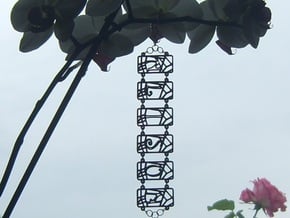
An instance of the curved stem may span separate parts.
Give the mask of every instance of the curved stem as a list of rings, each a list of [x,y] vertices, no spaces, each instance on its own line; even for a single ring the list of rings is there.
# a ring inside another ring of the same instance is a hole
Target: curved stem
[[[84,76],[91,61],[95,55],[98,48],[103,39],[109,34],[109,29],[119,9],[118,9],[107,17],[106,21],[91,47],[87,55],[75,77],[70,86],[64,97],[53,118],[48,127],[31,160],[24,174],[19,183],[17,188],[12,197],[2,217],[3,218],[9,218],[20,197],[20,196],[24,189],[36,165],[48,142],[53,132],[72,97],[79,84],[81,80]],[[20,137],[20,146],[23,140],[24,135],[23,137]],[[26,133],[27,130],[23,132]]]
[[[40,143],[29,164],[13,196],[8,205],[7,209],[6,209],[2,218],[9,218],[22,192],[37,163],[49,140],[63,113],[71,98],[73,94],[81,80],[81,78],[85,75],[86,69],[84,65],[84,63],[82,66],[75,77],[70,87],[60,105],[50,124],[43,137]]]
[[[196,18],[189,16],[184,16],[182,17],[168,18],[164,19],[140,18],[136,18],[128,19],[129,23],[153,23],[163,24],[167,23],[184,22],[189,22],[207,25],[212,26],[227,26],[242,27],[241,25],[234,22],[230,22],[211,20],[207,20]]]
[[[12,151],[8,162],[6,167],[2,178],[0,184],[0,198],[2,194],[7,184],[7,183],[12,171],[17,157],[22,144],[27,133],[37,115],[45,103],[51,93],[58,83],[63,81],[68,75],[72,70],[70,70],[70,67],[76,55],[75,53],[69,60],[68,60],[62,68],[57,74],[52,81],[43,95],[37,102],[33,110],[30,115],[19,134],[16,140]]]
[[[168,23],[185,22],[202,24],[212,26],[227,26],[241,28],[244,26],[235,22],[220,21],[212,20],[206,20],[192,17],[188,16],[179,17],[171,18],[164,18],[160,19],[154,18],[135,18],[131,12],[128,15],[128,19],[117,24],[115,22],[115,25],[108,31],[109,35],[110,35],[117,31],[121,31],[122,29],[130,24],[136,24],[140,23],[145,24],[164,24]],[[92,42],[96,40],[97,37],[89,40],[83,44],[83,46],[87,46],[91,44]],[[130,4],[128,4],[129,9],[130,8]]]
[[[258,210],[256,210],[253,216],[253,218],[256,218],[256,216],[258,212]]]

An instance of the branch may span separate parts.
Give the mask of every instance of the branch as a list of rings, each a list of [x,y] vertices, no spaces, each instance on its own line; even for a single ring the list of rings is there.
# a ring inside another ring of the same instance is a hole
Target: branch
[[[180,22],[184,22],[197,23],[212,26],[227,26],[241,28],[243,27],[243,25],[233,22],[220,21],[210,20],[205,20],[188,16],[179,17],[173,18],[166,18],[162,19],[158,18],[135,18],[132,14],[128,14],[128,19],[118,24],[117,24],[113,22],[111,23],[115,25],[112,25],[110,30],[105,34],[103,36],[107,38],[108,37],[114,33],[118,31],[120,31],[125,27],[131,24],[160,24],[166,24]],[[86,47],[92,44],[99,36],[98,34],[98,36],[92,39],[91,39],[81,46]]]
[[[37,102],[33,110],[30,115],[19,134],[15,142],[6,167],[0,183],[0,198],[6,186],[16,161],[18,154],[23,143],[26,135],[36,117],[48,98],[58,83],[63,81],[73,70],[79,66],[79,63],[75,65],[71,66],[72,63],[77,57],[89,44],[85,44],[81,45],[75,38],[71,37],[71,39],[76,48],[75,50],[63,67],[57,74],[41,98]],[[93,44],[96,44],[95,48],[90,49],[95,51],[90,52],[90,57],[88,54],[87,60],[91,60],[95,54],[98,47],[102,40],[102,36],[108,35],[104,33],[108,30],[119,9],[107,18],[105,25],[104,25],[100,34],[96,39],[95,37]],[[89,65],[90,61],[86,64]]]
[[[234,22],[230,22],[211,20],[206,20],[187,16],[172,18],[161,19],[159,18],[138,18],[134,16],[130,1],[131,0],[125,0],[125,3],[127,7],[127,11],[128,19],[123,23],[118,25],[120,25],[123,27],[129,24],[134,23],[147,23],[154,24],[161,23],[182,22],[190,22],[214,26],[227,26],[242,27],[241,25]]]
[[[80,82],[83,77],[84,77],[88,67],[98,48],[104,37],[108,35],[108,31],[119,9],[118,9],[106,18],[105,23],[102,28],[99,35],[95,39],[95,41],[91,44],[92,46],[89,51],[79,70],[76,75],[63,99],[56,112],[38,146],[36,151],[33,156],[20,181],[5,211],[2,218],[9,218],[31,175],[36,165],[48,142],[53,132],[72,97]],[[42,106],[52,90],[59,80],[53,81],[52,85],[49,86],[48,90],[45,94],[44,101],[39,101],[36,106],[26,124],[20,134],[16,143],[16,154],[15,158],[12,158],[12,168],[15,161],[18,152],[23,141],[23,139],[26,133],[38,112]],[[77,56],[86,46],[82,45],[83,46],[78,47],[70,59],[70,62],[64,66],[70,66],[71,63]],[[62,81],[67,75],[66,73],[68,69],[64,71],[64,73],[62,69],[56,77]],[[9,172],[8,178],[10,174]]]
[[[168,18],[164,18],[166,19],[160,18],[134,18],[136,17],[129,18],[125,21],[124,22],[119,24],[119,26],[124,27],[128,25],[128,24],[137,23],[160,24],[164,24],[180,22],[185,22],[196,23],[213,26],[228,26],[237,27],[241,28],[243,26],[239,24],[234,22],[219,21],[213,20],[206,20],[192,17],[188,16],[182,16],[184,17]]]
[[[16,140],[12,151],[8,162],[1,180],[0,187],[0,198],[6,186],[11,173],[13,169],[14,165],[22,144],[26,135],[31,126],[31,125],[41,109],[52,92],[58,83],[63,81],[77,66],[77,65],[70,67],[72,63],[76,57],[80,52],[80,50],[76,50],[70,58],[61,69],[54,78],[41,98],[36,103],[34,108],[22,129],[18,136]]]

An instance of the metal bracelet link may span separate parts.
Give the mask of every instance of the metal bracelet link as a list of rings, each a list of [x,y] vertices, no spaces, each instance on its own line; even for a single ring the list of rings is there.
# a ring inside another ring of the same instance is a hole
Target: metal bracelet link
[[[137,164],[137,178],[141,185],[137,192],[137,206],[146,213],[147,217],[157,218],[163,215],[165,210],[167,210],[174,205],[174,189],[169,186],[169,182],[174,178],[174,163],[169,158],[169,154],[173,152],[173,135],[169,133],[169,127],[173,125],[173,108],[169,106],[169,101],[173,99],[173,82],[168,79],[169,74],[173,72],[173,56],[166,52],[155,43],[152,47],[150,47],[138,57],[137,68],[138,72],[141,76],[141,80],[137,84],[137,99],[141,102],[140,106],[137,110],[137,125],[141,128],[141,132],[137,137],[137,151],[141,156],[140,160]],[[164,183],[163,187],[160,187],[160,181]],[[150,80],[146,80],[145,76],[150,78]],[[159,77],[164,76],[161,81]]]

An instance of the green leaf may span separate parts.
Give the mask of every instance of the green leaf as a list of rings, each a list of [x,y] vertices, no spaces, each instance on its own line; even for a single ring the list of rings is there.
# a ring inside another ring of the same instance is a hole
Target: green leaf
[[[209,206],[207,207],[208,211],[216,209],[214,210],[234,210],[235,206],[234,201],[225,199],[221,199],[223,200],[220,200],[216,202],[211,206]]]
[[[236,214],[237,217],[240,218],[245,218],[243,214],[242,215],[242,210],[239,210]]]
[[[231,212],[227,215],[226,214],[225,218],[234,218],[236,216],[234,212],[233,211]]]

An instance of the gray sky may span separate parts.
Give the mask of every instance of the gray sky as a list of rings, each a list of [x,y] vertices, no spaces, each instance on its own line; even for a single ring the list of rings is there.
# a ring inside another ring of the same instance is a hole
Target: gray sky
[[[273,27],[260,42],[257,50],[248,47],[237,51],[236,55],[228,56],[213,43],[197,55],[187,54],[188,41],[182,45],[170,44],[164,40],[160,44],[165,50],[174,55],[174,72],[171,77],[175,86],[175,99],[170,103],[174,108],[174,126],[169,130],[175,136],[175,153],[169,157],[175,162],[175,179],[171,184],[175,189],[175,206],[163,216],[169,218],[181,217],[186,218],[198,217],[207,218],[220,217],[224,215],[216,212],[207,212],[206,206],[219,199],[226,198],[238,201],[240,193],[244,188],[253,186],[249,181],[259,177],[266,177],[289,197],[290,193],[289,159],[290,147],[290,85],[289,41],[290,37],[289,22],[289,2],[267,1],[273,12]],[[136,123],[136,109],[139,105],[136,96],[136,84],[140,78],[136,71],[136,57],[152,43],[148,41],[135,49],[134,53],[116,60],[108,73],[101,72],[96,65],[92,64],[74,96],[50,141],[16,207],[12,217],[19,218],[27,217],[32,218],[55,218],[138,217],[147,217],[136,206],[135,192],[139,185],[136,179],[136,163],[139,159],[136,150],[136,136],[139,132]],[[4,1],[0,9],[1,23],[1,37],[0,108],[0,168],[1,176],[5,167],[15,139],[37,100],[42,94],[55,74],[64,62],[64,55],[59,49],[56,41],[52,39],[39,50],[26,54],[19,53],[18,46],[21,35],[10,27],[9,14],[14,1]],[[28,134],[7,189],[0,201],[0,214],[2,213],[43,133],[72,77],[66,82],[60,84],[53,94]],[[252,206],[237,203],[237,208],[245,210],[245,215],[253,216]],[[287,218],[290,213],[278,213],[276,217]]]

